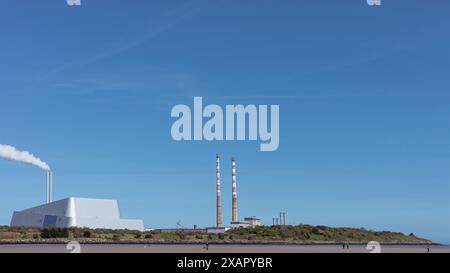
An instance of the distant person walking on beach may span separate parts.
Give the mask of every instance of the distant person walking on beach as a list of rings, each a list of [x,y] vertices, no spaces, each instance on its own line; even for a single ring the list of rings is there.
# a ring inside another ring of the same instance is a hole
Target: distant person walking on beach
[[[430,253],[430,246],[427,246],[427,253]]]
[[[202,248],[205,249],[208,251],[209,249],[209,244],[210,243],[206,242],[204,247]]]
[[[350,246],[348,242],[347,244],[347,248],[348,250]]]

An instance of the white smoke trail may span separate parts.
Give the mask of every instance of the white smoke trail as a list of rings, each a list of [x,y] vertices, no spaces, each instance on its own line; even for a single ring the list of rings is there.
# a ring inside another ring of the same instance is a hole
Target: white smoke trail
[[[0,144],[0,157],[1,157],[8,160],[20,162],[34,165],[46,171],[50,171],[50,169],[49,165],[38,158],[36,157],[32,154],[26,151],[20,151],[15,148],[15,147],[8,145]]]

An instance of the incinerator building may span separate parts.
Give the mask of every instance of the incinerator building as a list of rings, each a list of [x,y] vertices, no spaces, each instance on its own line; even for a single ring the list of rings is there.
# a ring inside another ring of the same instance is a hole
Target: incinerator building
[[[42,205],[20,211],[14,211],[10,226],[35,227],[83,227],[95,229],[97,228],[112,229],[123,229],[144,231],[144,225],[143,220],[135,219],[121,219],[117,200],[81,198],[69,197],[69,198],[47,203]]]

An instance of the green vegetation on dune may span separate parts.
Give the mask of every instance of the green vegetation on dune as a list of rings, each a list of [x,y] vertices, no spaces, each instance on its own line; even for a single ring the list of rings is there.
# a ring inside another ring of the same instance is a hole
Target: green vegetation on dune
[[[361,228],[335,228],[324,226],[299,225],[295,226],[284,226],[270,227],[264,226],[252,228],[241,228],[229,230],[224,234],[210,234],[198,232],[170,232],[148,231],[144,232],[125,230],[91,229],[83,228],[46,228],[42,229],[36,228],[6,227],[0,227],[0,242],[47,242],[76,240],[84,242],[146,242],[150,243],[191,242],[204,242],[243,243],[247,242],[252,243],[267,243],[274,242],[297,243],[364,243],[371,241],[376,241],[382,243],[417,244],[426,244],[431,243],[431,241],[417,237],[413,234],[406,235],[398,232],[380,231],[372,231]]]
[[[366,243],[370,241],[374,241],[388,243],[430,243],[431,241],[417,237],[413,234],[406,235],[398,232],[382,231],[372,231],[361,228],[336,228],[324,226],[298,225],[296,226],[259,227],[251,228],[242,228],[231,230],[228,233],[240,238],[245,237],[250,240],[265,240],[269,241],[276,240],[296,242],[312,242],[337,243],[341,242]]]

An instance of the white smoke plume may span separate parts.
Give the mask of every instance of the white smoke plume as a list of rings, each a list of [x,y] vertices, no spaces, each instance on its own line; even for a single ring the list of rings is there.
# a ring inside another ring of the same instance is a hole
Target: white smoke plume
[[[27,151],[20,151],[15,148],[15,147],[8,145],[0,144],[0,157],[8,160],[29,164],[34,165],[46,171],[50,171],[50,169],[49,165],[29,152]]]

